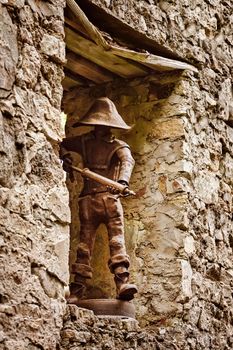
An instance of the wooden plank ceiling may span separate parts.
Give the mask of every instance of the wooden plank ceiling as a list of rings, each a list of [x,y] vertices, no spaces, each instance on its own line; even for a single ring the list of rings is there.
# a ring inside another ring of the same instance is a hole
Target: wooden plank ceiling
[[[63,86],[65,90],[78,86],[84,86],[105,83],[113,80],[117,77],[126,78],[142,77],[147,75],[156,70],[158,71],[180,69],[187,69],[196,70],[196,68],[184,62],[170,58],[160,56],[152,54],[142,49],[134,48],[134,51],[129,45],[122,47],[117,42],[117,31],[114,37],[114,45],[112,44],[113,40],[108,34],[101,32],[91,23],[87,17],[88,15],[83,12],[74,0],[67,0],[67,6],[65,12],[65,26],[67,53],[67,62],[65,68],[65,78],[63,81]],[[119,42],[124,42],[124,37],[125,27],[123,31],[120,28],[122,22],[118,21],[118,26],[120,35]],[[106,13],[102,16],[106,17]]]

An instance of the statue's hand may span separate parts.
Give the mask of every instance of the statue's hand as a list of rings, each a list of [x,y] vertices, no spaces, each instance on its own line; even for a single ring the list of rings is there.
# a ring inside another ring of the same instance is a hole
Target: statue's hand
[[[71,166],[72,166],[73,161],[72,157],[69,153],[63,156],[63,169],[67,172],[72,172]]]
[[[114,187],[109,186],[108,189],[109,192],[116,195],[120,194],[120,191],[119,190],[114,188]],[[128,183],[122,180],[121,180],[117,181],[117,182],[123,185],[128,187]]]
[[[113,187],[109,186],[107,188],[110,193],[115,195],[119,195],[120,193],[121,192],[117,189]]]

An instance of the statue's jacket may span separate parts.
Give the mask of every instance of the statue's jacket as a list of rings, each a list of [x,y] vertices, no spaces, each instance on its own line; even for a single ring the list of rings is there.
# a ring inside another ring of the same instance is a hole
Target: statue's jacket
[[[111,134],[101,138],[96,139],[94,132],[89,132],[89,133],[79,136],[64,139],[61,144],[62,149],[68,151],[76,152],[80,154],[82,158],[84,167],[88,168],[92,171],[115,181],[119,181],[128,184],[130,179],[133,168],[135,163],[128,144],[122,141],[117,139]],[[108,191],[107,187],[92,180],[88,179],[84,179],[84,185],[80,197],[92,194]]]

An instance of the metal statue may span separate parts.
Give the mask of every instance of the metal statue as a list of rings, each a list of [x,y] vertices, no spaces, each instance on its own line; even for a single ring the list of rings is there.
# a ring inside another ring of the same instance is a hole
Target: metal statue
[[[77,249],[77,256],[76,263],[72,265],[72,272],[74,275],[74,281],[70,286],[71,295],[82,298],[84,294],[86,286],[86,280],[92,277],[91,259],[93,251],[97,228],[102,222],[106,225],[108,232],[110,252],[110,258],[108,263],[110,271],[114,274],[114,279],[116,286],[117,294],[117,298],[123,300],[131,300],[137,292],[137,287],[133,284],[129,284],[129,267],[130,263],[125,246],[124,230],[123,209],[119,197],[122,195],[129,195],[134,193],[128,189],[130,177],[135,163],[128,145],[124,142],[115,138],[111,132],[111,128],[123,129],[127,130],[131,128],[124,121],[119,114],[113,102],[106,97],[97,99],[91,108],[81,120],[74,124],[74,127],[85,125],[94,126],[94,130],[88,133],[82,135],[64,139],[61,145],[61,156],[64,162],[63,165],[64,169],[72,175],[72,171],[78,171],[82,173],[84,180],[84,185],[79,198],[80,240]],[[85,169],[80,169],[72,165],[72,158],[68,151],[76,152],[81,155]]]

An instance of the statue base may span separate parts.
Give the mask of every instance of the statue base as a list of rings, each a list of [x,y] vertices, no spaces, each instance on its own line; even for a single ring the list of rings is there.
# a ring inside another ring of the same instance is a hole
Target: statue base
[[[68,303],[77,305],[79,307],[87,309],[92,310],[96,316],[111,316],[123,318],[131,318],[135,319],[135,307],[133,303],[132,302],[124,301],[116,299],[85,299],[81,300],[75,297],[71,297],[73,298],[68,298]]]

